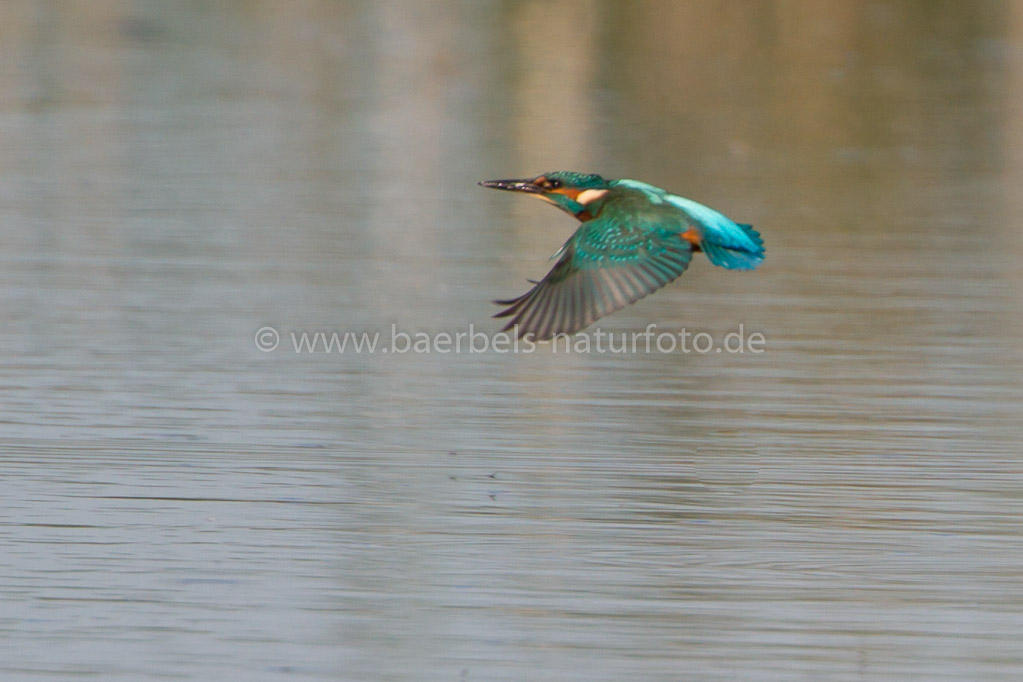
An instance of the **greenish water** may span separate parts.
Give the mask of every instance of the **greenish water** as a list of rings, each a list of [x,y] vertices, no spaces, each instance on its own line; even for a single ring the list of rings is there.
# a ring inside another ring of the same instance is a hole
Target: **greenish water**
[[[0,396],[0,676],[5,680],[856,680],[1018,680],[1023,674],[1023,454],[1021,450],[1023,244],[1023,5],[1016,3],[408,3],[109,3],[9,3],[0,8]],[[596,325],[615,341],[655,323],[657,334],[706,334],[708,352],[588,352],[540,347],[528,352],[401,352],[409,338],[496,333],[491,300],[521,294],[575,225],[548,205],[475,187],[482,178],[525,176],[560,168],[642,179],[711,205],[763,232],[769,257],[755,273],[724,272],[700,258],[676,284]],[[298,345],[314,333],[381,335],[373,353]],[[764,352],[731,353],[720,344],[737,332],[764,335]]]

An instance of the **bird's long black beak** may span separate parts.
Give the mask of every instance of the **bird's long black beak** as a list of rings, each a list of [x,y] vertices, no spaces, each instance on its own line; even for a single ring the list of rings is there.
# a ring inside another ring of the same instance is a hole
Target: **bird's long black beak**
[[[503,180],[486,180],[478,183],[480,186],[510,191],[515,191],[529,193],[542,193],[545,191],[540,186],[535,184],[531,179],[507,179]]]

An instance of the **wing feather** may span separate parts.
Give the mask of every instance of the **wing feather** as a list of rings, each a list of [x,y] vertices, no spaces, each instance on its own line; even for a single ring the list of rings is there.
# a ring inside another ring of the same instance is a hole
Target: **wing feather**
[[[615,221],[599,216],[583,223],[561,249],[559,260],[541,281],[520,297],[495,302],[506,307],[494,317],[510,318],[502,331],[516,328],[520,336],[532,335],[535,340],[546,340],[559,333],[574,333],[602,317],[641,299],[672,281],[683,273],[691,260],[692,248],[676,225],[663,226]]]

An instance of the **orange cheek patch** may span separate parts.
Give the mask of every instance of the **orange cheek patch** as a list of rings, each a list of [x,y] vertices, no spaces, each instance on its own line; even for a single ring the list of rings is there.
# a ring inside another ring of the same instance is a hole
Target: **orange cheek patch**
[[[559,189],[550,190],[550,193],[554,193],[561,194],[568,197],[574,201],[576,201],[581,193],[581,190],[568,188],[557,188]]]

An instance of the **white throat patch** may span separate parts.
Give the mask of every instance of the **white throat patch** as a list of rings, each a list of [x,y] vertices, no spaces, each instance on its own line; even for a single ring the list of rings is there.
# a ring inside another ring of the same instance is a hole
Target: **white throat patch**
[[[575,201],[583,205],[586,205],[604,196],[610,190],[604,189],[587,189],[579,194]]]

